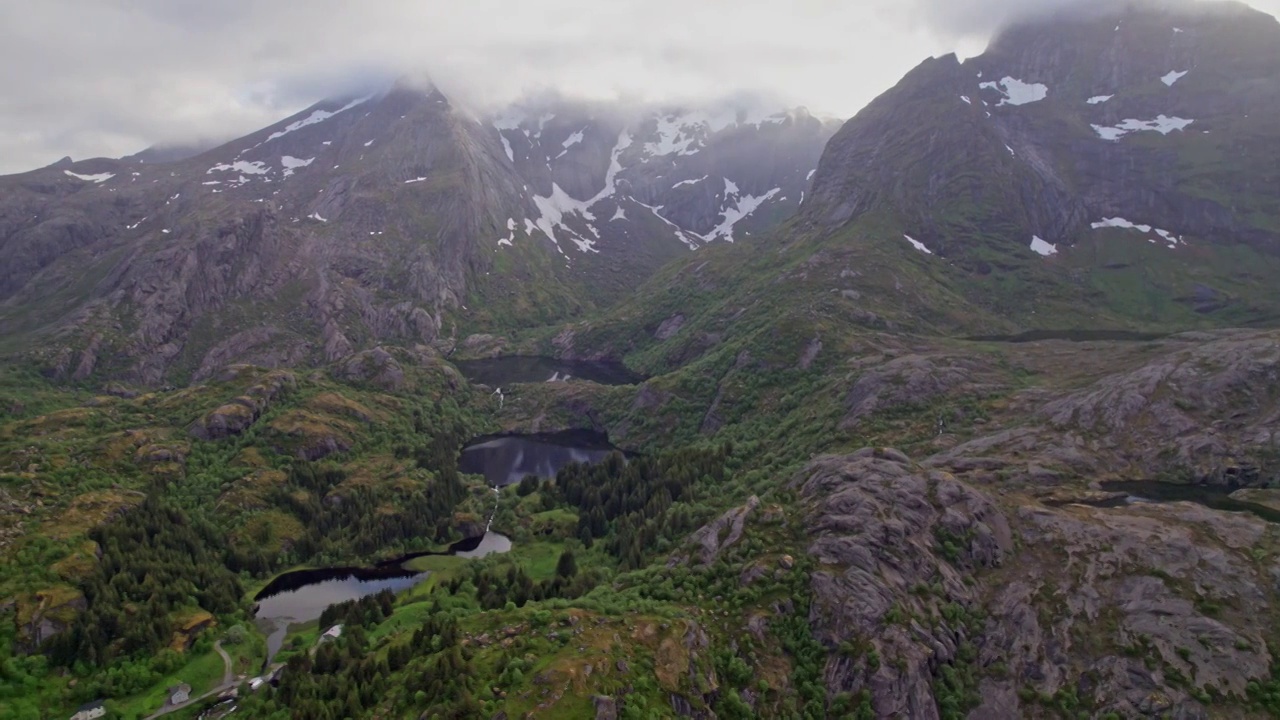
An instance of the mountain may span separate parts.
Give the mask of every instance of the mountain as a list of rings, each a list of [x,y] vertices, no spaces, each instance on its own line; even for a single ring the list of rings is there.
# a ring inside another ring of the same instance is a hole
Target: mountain
[[[927,60],[843,127],[826,149],[804,217],[808,226],[830,231],[862,224],[910,249],[912,243],[931,253],[968,302],[1027,327],[1076,324],[1080,319],[1074,308],[1087,303],[1094,325],[1161,325],[1183,327],[1199,323],[1240,324],[1274,319],[1278,310],[1271,281],[1280,247],[1280,207],[1270,190],[1280,178],[1275,161],[1279,128],[1272,120],[1280,109],[1280,27],[1274,18],[1238,4],[1137,4],[1103,16],[1067,16],[1008,28],[980,56],[961,62],[953,55]]]
[[[165,377],[203,378],[235,359],[273,365],[336,360],[377,342],[448,344],[460,329],[491,330],[551,322],[611,304],[664,263],[703,245],[765,231],[795,210],[833,126],[798,110],[772,115],[726,107],[717,111],[613,107],[547,99],[486,119],[458,107],[432,86],[401,82],[385,93],[318,104],[282,122],[190,158],[158,164],[133,159],[81,161],[0,179],[4,199],[0,209],[0,325],[9,355],[37,345],[39,360],[59,377],[124,376],[155,384]]]

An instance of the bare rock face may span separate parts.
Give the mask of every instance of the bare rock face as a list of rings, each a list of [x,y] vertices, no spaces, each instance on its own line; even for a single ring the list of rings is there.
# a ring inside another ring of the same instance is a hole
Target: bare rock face
[[[841,423],[842,428],[854,428],[864,418],[886,408],[904,405],[923,405],[951,394],[976,394],[990,388],[991,381],[981,379],[989,370],[981,360],[969,357],[905,355],[863,372],[847,395],[845,403],[848,411]]]
[[[391,353],[386,348],[378,347],[352,356],[342,363],[337,371],[337,376],[345,380],[372,384],[384,390],[394,392],[403,389],[405,381],[404,370]]]
[[[1275,482],[1280,473],[1275,456],[1280,427],[1280,334],[1268,331],[1223,331],[1173,337],[1151,345],[1138,364],[1123,371],[1106,373],[1080,389],[1030,391],[1018,401],[1026,408],[1013,426],[964,442],[928,460],[929,465],[968,475],[996,470],[1045,485],[1061,482],[1058,474],[1139,478],[1171,476],[1198,483],[1259,487]]]
[[[1272,565],[1255,560],[1260,549],[1272,547],[1277,533],[1261,519],[1183,503],[1143,504],[1104,509],[1077,505],[1046,507],[1027,500],[1001,501],[942,472],[920,468],[896,451],[880,449],[816,460],[794,481],[811,508],[808,520],[809,551],[823,569],[812,573],[811,625],[816,637],[831,650],[824,677],[830,694],[868,692],[878,716],[938,718],[942,677],[950,672],[970,673],[977,681],[970,718],[1020,718],[1032,711],[1022,696],[1030,688],[1038,698],[1071,698],[1097,715],[1210,718],[1196,693],[1243,699],[1249,680],[1269,678],[1273,661],[1266,643],[1277,592]]]
[[[1189,467],[1199,481],[1245,485],[1264,484],[1270,479],[1262,476],[1258,455],[1275,448],[1280,416],[1274,405],[1280,394],[1280,342],[1273,333],[1224,333],[1212,336],[1212,341],[1170,346],[1171,351],[1134,370],[1100,379],[1093,387],[1046,404],[1040,415],[1053,427],[1108,437],[1112,445],[1138,448],[1140,465],[1149,473]]]
[[[933,691],[933,670],[938,664],[954,662],[967,631],[954,620],[939,619],[931,628],[912,618],[934,616],[945,603],[974,609],[981,595],[964,578],[977,569],[998,567],[1014,549],[1008,521],[990,499],[944,473],[918,471],[897,451],[866,450],[849,457],[828,457],[813,462],[796,481],[803,497],[815,503],[809,521],[812,554],[821,565],[843,567],[843,571],[821,570],[812,575],[814,598],[810,620],[817,638],[830,648],[845,643],[861,643],[877,652],[879,663],[835,657],[828,661],[825,680],[830,693],[869,691],[878,717],[937,718],[938,714]],[[938,587],[934,595],[915,594],[916,587]]]
[[[715,561],[721,552],[735,544],[742,538],[745,524],[748,518],[760,505],[760,499],[753,494],[745,505],[728,511],[719,518],[700,529],[690,538],[691,542],[699,546],[699,559],[704,564],[709,564]]]

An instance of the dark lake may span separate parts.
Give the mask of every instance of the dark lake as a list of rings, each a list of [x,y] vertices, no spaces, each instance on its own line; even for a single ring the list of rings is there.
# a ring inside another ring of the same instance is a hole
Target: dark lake
[[[458,469],[462,473],[483,475],[490,486],[501,487],[519,483],[527,474],[546,479],[554,478],[560,469],[571,463],[598,463],[619,449],[611,445],[604,434],[575,430],[556,433],[490,436],[480,437],[462,449]]]
[[[489,359],[452,361],[470,382],[498,388],[515,384],[569,381],[588,381],[606,385],[631,385],[643,382],[646,378],[617,362],[560,360],[541,356],[507,356]]]
[[[1230,494],[1240,488],[1225,486],[1194,485],[1169,483],[1154,481],[1116,481],[1100,483],[1100,488],[1107,492],[1125,492],[1128,496],[1121,501],[1125,503],[1148,502],[1168,502],[1185,501],[1194,502],[1218,510],[1233,512],[1249,512],[1269,522],[1280,523],[1280,512],[1260,504],[1231,498]]]
[[[425,555],[454,555],[466,558],[479,558],[490,554],[509,552],[512,546],[510,539],[498,533],[487,532],[482,536],[466,539],[453,544],[445,552],[412,554],[370,568],[348,567],[301,570],[279,575],[254,597],[258,604],[255,619],[268,635],[268,664],[279,650],[290,625],[308,622],[319,618],[323,611],[330,605],[371,595],[386,589],[397,592],[410,588],[425,579],[428,573],[407,570],[400,566],[408,559]]]

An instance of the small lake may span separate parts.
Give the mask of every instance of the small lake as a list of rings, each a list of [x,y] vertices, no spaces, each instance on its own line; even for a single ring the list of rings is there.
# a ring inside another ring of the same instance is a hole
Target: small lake
[[[477,439],[462,449],[457,469],[462,473],[483,475],[491,487],[502,487],[518,483],[530,474],[545,479],[553,478],[560,469],[572,463],[599,463],[618,449],[609,443],[607,436],[599,433],[575,430],[555,433],[520,435],[485,436]]]
[[[258,604],[254,618],[268,635],[268,664],[280,649],[290,626],[318,619],[325,609],[331,605],[360,598],[386,590],[399,592],[412,587],[426,578],[429,573],[406,570],[401,565],[410,558],[428,555],[450,555],[473,559],[511,551],[511,539],[498,533],[487,532],[483,535],[459,541],[443,552],[416,553],[383,563],[373,568],[352,567],[299,570],[278,576],[254,597]]]
[[[487,359],[452,361],[455,365],[470,382],[498,388],[515,384],[528,383],[587,381],[605,385],[633,385],[645,381],[644,376],[634,372],[618,362],[561,360],[542,356],[507,356]]]
[[[1157,481],[1115,481],[1100,483],[1100,489],[1107,492],[1124,492],[1128,497],[1107,504],[1129,504],[1147,502],[1171,502],[1184,501],[1193,502],[1216,510],[1251,513],[1269,522],[1280,523],[1280,512],[1264,505],[1230,497],[1239,487],[1166,483]]]

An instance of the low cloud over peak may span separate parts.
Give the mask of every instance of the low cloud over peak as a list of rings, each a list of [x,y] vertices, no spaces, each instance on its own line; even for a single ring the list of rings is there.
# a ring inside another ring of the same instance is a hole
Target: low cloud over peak
[[[25,72],[11,73],[0,99],[0,172],[17,172],[65,157],[131,154],[150,144],[179,144],[208,138],[227,139],[258,129],[322,99],[389,84],[402,74],[426,71],[448,95],[472,107],[504,102],[542,88],[591,99],[624,97],[639,101],[681,101],[751,91],[827,114],[849,116],[925,57],[955,50],[960,42],[979,43],[1030,4],[1041,10],[1079,5],[1067,0],[801,0],[786,5],[770,0],[534,0],[517,4],[506,0],[389,0],[359,5],[341,0],[134,0],[126,4],[88,0],[53,0],[0,5],[0,62]],[[1280,0],[1255,0],[1255,6],[1280,5]]]

